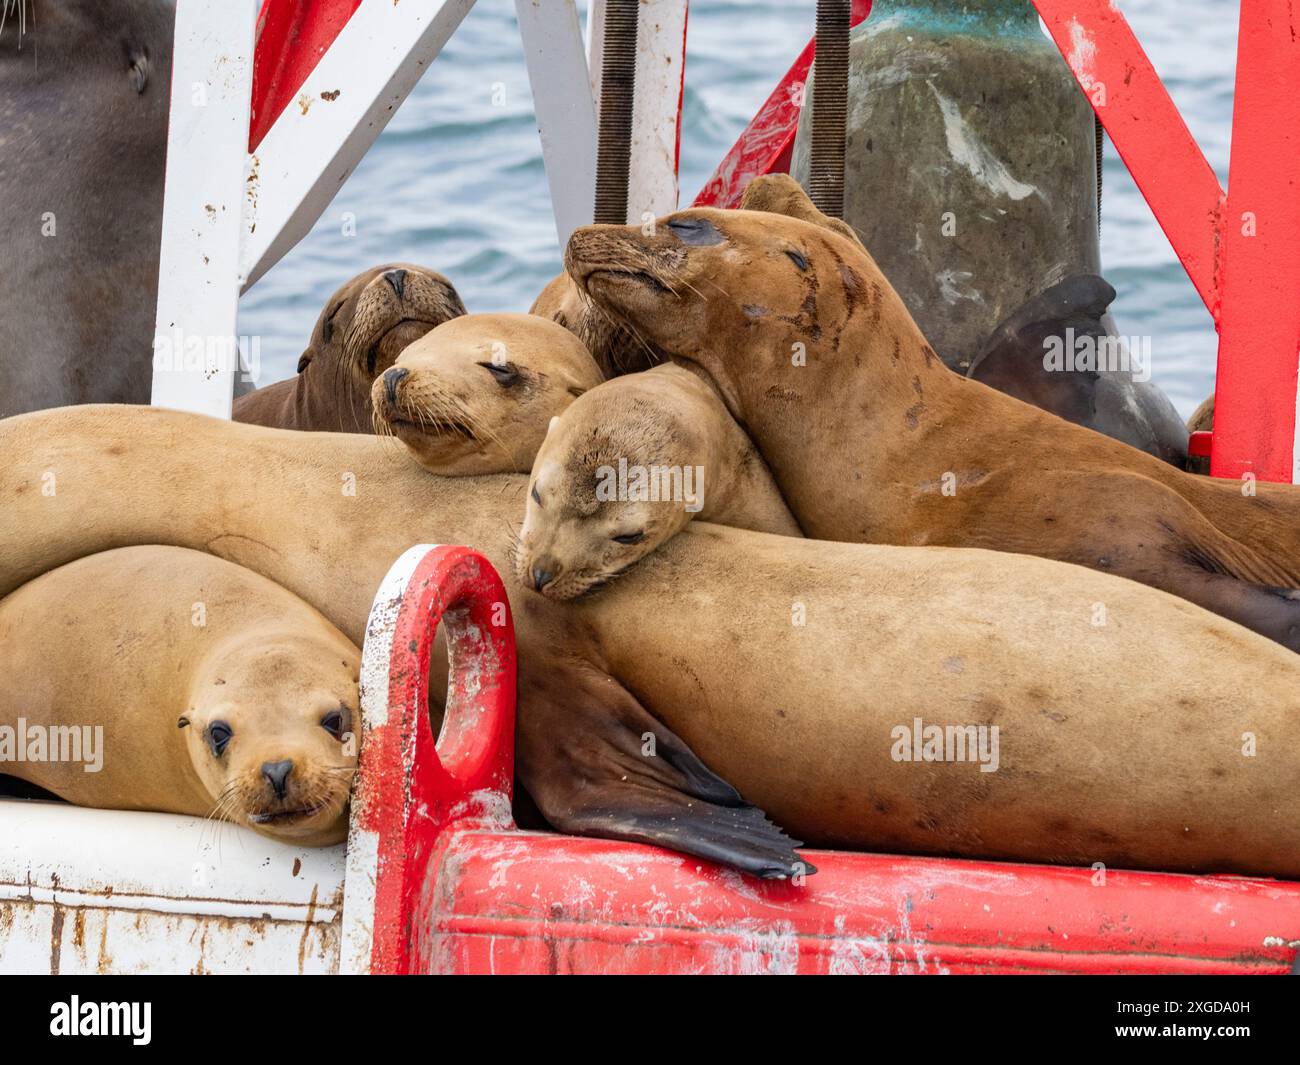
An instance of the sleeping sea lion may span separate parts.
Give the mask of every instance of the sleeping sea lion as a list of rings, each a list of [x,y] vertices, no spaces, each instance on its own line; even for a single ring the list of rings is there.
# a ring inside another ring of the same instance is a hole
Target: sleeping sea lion
[[[298,363],[296,376],[256,390],[234,400],[233,420],[274,427],[310,431],[368,433],[372,431],[371,389],[374,381],[393,364],[403,349],[441,323],[467,313],[453,285],[440,274],[412,264],[389,264],[370,268],[345,283],[328,299],[315,325],[309,343]]]
[[[601,384],[573,403],[553,424],[533,464],[530,491],[515,559],[515,573],[520,582],[554,599],[569,599],[597,589],[670,539],[693,519],[787,536],[802,535],[761,457],[706,381],[681,366],[669,364]]]
[[[551,419],[564,411],[573,400],[603,380],[588,350],[571,332],[551,322],[526,314],[479,314],[460,317],[442,324],[405,349],[394,364],[375,381],[371,395],[376,433],[398,437],[418,463],[432,472],[450,475],[529,471]]]
[[[359,650],[314,609],[262,576],[206,553],[173,547],[132,546],[90,555],[41,575],[0,599],[0,627],[4,680],[0,687],[0,769],[81,806],[196,815],[238,824],[283,841],[318,847],[343,841],[356,749],[350,733],[358,720]]]

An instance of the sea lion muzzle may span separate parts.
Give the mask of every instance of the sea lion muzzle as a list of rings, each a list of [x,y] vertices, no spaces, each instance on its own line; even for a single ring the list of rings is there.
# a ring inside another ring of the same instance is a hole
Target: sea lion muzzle
[[[273,790],[277,798],[283,800],[286,794],[288,778],[293,769],[293,762],[289,760],[284,760],[273,763],[266,762],[261,765],[261,773]]]
[[[383,379],[386,397],[390,405],[396,405],[397,399],[397,389],[404,380],[410,376],[410,370],[403,367],[393,367],[384,373]]]
[[[405,269],[397,269],[389,271],[383,275],[385,279],[392,288],[399,299],[403,299],[407,272]]]

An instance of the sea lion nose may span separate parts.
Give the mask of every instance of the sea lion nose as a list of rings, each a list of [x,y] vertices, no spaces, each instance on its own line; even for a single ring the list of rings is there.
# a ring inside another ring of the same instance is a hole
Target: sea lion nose
[[[395,269],[387,271],[384,275],[384,278],[393,289],[399,299],[403,298],[405,281],[407,276],[407,271],[404,269]]]
[[[293,768],[293,763],[290,759],[276,762],[266,762],[262,764],[261,769],[262,775],[272,787],[278,799],[285,798],[287,780]]]
[[[538,561],[533,567],[531,573],[533,581],[533,588],[540,593],[546,586],[554,581],[558,575],[560,567],[553,561],[547,559]]]
[[[383,374],[386,396],[389,404],[395,405],[397,401],[397,387],[411,374],[408,369],[400,367],[392,367]]]

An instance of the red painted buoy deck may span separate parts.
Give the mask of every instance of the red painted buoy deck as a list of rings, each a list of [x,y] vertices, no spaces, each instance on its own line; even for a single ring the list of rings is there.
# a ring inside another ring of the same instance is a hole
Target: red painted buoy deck
[[[1300,884],[1252,878],[1204,877],[808,850],[818,872],[801,883],[761,881],[695,858],[644,845],[518,831],[510,816],[514,706],[514,638],[503,586],[487,560],[466,548],[413,548],[395,565],[378,597],[367,635],[363,673],[364,741],[345,902],[344,965],[371,972],[528,973],[1286,973],[1300,941]],[[436,746],[430,730],[425,680],[439,620],[447,623],[452,679],[442,738]]]

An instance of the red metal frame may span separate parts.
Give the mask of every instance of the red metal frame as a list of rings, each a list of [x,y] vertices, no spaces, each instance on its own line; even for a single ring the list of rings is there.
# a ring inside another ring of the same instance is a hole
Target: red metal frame
[[[1219,327],[1220,334],[1214,431],[1209,443],[1212,473],[1223,478],[1251,474],[1262,480],[1292,482],[1294,474],[1298,358],[1300,354],[1300,258],[1293,245],[1300,224],[1300,14],[1290,0],[1245,0],[1241,2],[1229,189],[1227,198],[1125,20],[1110,0],[1034,0],[1037,8]],[[1193,439],[1193,446],[1202,454],[1208,442]]]
[[[357,843],[358,829],[377,837],[370,973],[414,972],[420,965],[421,916],[431,900],[426,891],[425,870],[437,867],[456,833],[473,828],[511,826],[516,665],[514,633],[507,596],[498,574],[482,556],[464,547],[434,547],[422,555],[396,602],[378,602],[368,627],[367,644],[378,638],[389,648],[386,708],[379,723],[368,722],[362,742],[351,846]],[[430,729],[427,683],[435,636],[444,619],[450,668],[445,723],[439,742]],[[375,683],[367,674],[362,684]]]
[[[738,206],[745,189],[753,178],[772,173],[788,173],[801,109],[800,93],[807,79],[815,57],[816,44],[815,37],[804,49],[696,197],[694,206],[733,208]],[[867,18],[871,9],[871,0],[852,0],[851,24],[855,27]]]
[[[359,6],[362,0],[263,0],[258,16],[253,73],[249,152],[253,152],[289,104]]]
[[[505,589],[485,559],[466,548],[434,548],[418,559],[404,588],[386,586],[373,613],[366,654],[388,650],[386,720],[367,732],[361,754],[360,822],[378,837],[371,972],[514,973],[989,973],[993,972],[1286,973],[1300,937],[1300,884],[1248,878],[1185,876],[817,851],[807,854],[820,871],[802,884],[759,881],[698,859],[643,845],[514,830],[509,814],[514,702],[514,631],[498,622]],[[443,738],[436,746],[428,726],[426,679],[438,619],[445,617],[450,634],[452,679]]]

